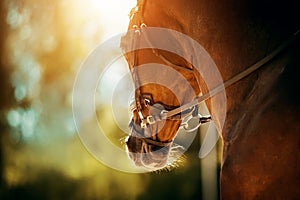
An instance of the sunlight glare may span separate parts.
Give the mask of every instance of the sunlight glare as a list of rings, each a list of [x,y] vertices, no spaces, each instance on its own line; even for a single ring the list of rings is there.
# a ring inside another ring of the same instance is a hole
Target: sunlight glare
[[[86,38],[91,38],[91,35],[101,35],[100,43],[116,35],[127,31],[127,27],[129,23],[129,14],[131,10],[136,4],[136,0],[75,0],[70,3],[66,0],[61,2],[61,4],[63,9],[64,15],[67,20],[67,24],[81,28],[81,32],[88,37]]]
[[[101,19],[101,23],[103,30],[103,40],[107,39],[119,33],[124,32],[127,30],[128,22],[129,24],[129,20],[128,13],[129,15],[131,9],[135,6],[137,0],[89,0],[87,3],[91,9],[99,14],[99,16]]]

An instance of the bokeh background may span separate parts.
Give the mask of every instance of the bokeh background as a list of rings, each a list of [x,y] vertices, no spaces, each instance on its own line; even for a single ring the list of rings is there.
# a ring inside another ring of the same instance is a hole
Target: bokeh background
[[[192,145],[186,153],[186,160],[183,165],[169,172],[137,174],[131,174],[117,171],[102,164],[89,153],[82,144],[77,134],[72,114],[72,89],[76,75],[83,61],[94,48],[102,42],[116,34],[126,31],[129,20],[128,14],[136,2],[131,0],[1,0],[0,5],[0,112],[0,199],[129,199],[218,199],[218,175],[220,151],[219,145],[204,159],[198,159],[198,153],[200,148],[201,134],[197,135]],[[115,130],[115,138],[125,137]],[[104,116],[106,108],[101,108]]]

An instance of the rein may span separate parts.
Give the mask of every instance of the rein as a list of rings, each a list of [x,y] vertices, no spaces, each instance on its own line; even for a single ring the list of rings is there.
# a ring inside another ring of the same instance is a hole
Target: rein
[[[192,109],[192,115],[188,118],[187,122],[183,123],[182,125],[186,130],[190,132],[195,130],[202,124],[210,121],[211,117],[207,116],[204,117],[199,114],[197,108],[197,113],[194,112],[196,107],[202,102],[212,97],[228,87],[251,74],[272,60],[282,52],[290,45],[298,39],[299,35],[300,29],[295,32],[291,38],[279,46],[265,57],[249,67],[245,70],[226,81],[224,83],[217,86],[211,90],[209,92],[195,98],[193,101],[171,110],[162,110],[160,114],[156,115],[151,115],[144,117],[142,113],[142,109],[141,102],[142,97],[141,93],[139,89],[137,89],[136,94],[136,101],[131,104],[131,111],[137,111],[139,115],[141,122],[141,127],[145,128],[149,125],[154,124],[162,120],[170,119],[177,115]],[[194,128],[188,130],[188,122],[193,118],[199,118],[199,124]],[[156,53],[154,49],[152,52],[167,64],[174,67],[179,67],[169,61],[160,54]],[[142,24],[139,29],[136,25],[132,28],[136,28],[135,32],[139,35],[143,33],[142,29],[146,28],[146,24]],[[132,65],[134,69],[137,59],[136,54],[134,54],[134,59]],[[134,72],[133,77],[138,81],[137,73],[136,75]],[[147,37],[145,37],[148,43],[152,44]],[[144,99],[145,101],[149,101],[148,99]]]
[[[296,32],[295,32],[291,38],[282,44],[265,57],[249,67],[245,70],[226,81],[222,84],[219,85],[208,92],[198,97],[196,97],[196,99],[191,102],[177,108],[168,112],[163,114],[162,118],[165,119],[169,117],[173,116],[189,108],[197,105],[215,95],[220,92],[224,89],[230,86],[235,83],[251,74],[272,60],[282,52],[290,45],[294,42],[299,38],[299,35],[300,29]]]

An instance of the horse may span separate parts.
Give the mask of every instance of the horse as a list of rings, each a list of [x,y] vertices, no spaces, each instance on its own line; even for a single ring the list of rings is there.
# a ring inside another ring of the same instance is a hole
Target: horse
[[[299,40],[294,40],[291,44],[275,56],[268,60],[258,69],[235,81],[225,88],[226,102],[222,98],[212,101],[213,97],[206,98],[205,102],[215,125],[222,138],[223,151],[220,175],[221,199],[297,199],[300,195],[300,142],[299,133],[300,101],[299,67],[300,45]],[[224,81],[229,80],[237,74],[246,70],[256,62],[266,57],[275,49],[294,35],[300,27],[300,18],[296,2],[291,0],[283,1],[258,0],[226,1],[213,0],[209,1],[197,0],[188,1],[178,0],[167,0],[163,1],[155,0],[138,0],[136,7],[132,9],[128,31],[144,27],[161,27],[173,30],[188,35],[204,47],[214,61]],[[150,48],[136,50],[124,54],[136,84],[147,78],[147,72],[154,76],[167,78],[175,92],[163,86],[155,84],[139,84],[135,91],[135,105],[132,110],[133,117],[130,123],[131,133],[126,142],[128,153],[136,165],[155,169],[165,166],[175,136],[182,123],[182,119],[186,114],[197,115],[198,110],[194,107],[161,120],[147,118],[154,113],[169,112],[191,102],[202,94],[209,94],[209,89],[200,74],[194,71],[195,66],[185,59],[170,52]],[[185,86],[183,81],[177,81],[176,76],[170,75],[168,70],[153,69],[146,63],[156,63],[160,66],[164,65],[172,68],[188,81],[189,86]],[[226,120],[222,123],[221,107],[226,103]],[[135,37],[130,40],[124,37],[121,42],[123,46],[136,41]],[[176,41],[177,48],[187,48]],[[160,108],[154,105],[162,105],[164,109]]]

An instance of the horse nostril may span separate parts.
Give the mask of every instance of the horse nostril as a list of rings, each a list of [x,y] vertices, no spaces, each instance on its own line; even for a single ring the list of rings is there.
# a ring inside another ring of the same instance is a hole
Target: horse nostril
[[[126,142],[126,146],[129,152],[138,152],[141,145],[139,143],[135,137],[129,136]]]
[[[128,147],[130,143],[131,138],[129,137],[131,136],[128,136],[125,141],[126,146]]]

